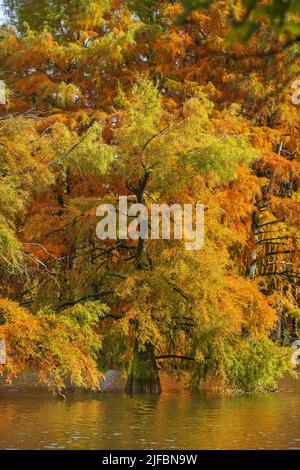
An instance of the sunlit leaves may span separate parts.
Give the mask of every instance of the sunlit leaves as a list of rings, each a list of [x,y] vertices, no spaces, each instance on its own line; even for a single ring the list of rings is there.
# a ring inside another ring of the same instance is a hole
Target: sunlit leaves
[[[95,175],[105,174],[109,169],[114,157],[114,149],[104,142],[102,136],[102,129],[101,124],[95,123],[88,129],[84,135],[78,138],[77,143],[73,144],[77,147],[66,156],[66,161],[70,166],[81,169],[84,172],[90,172]]]
[[[0,216],[0,262],[4,264],[4,269],[8,269],[8,272],[13,272],[19,268],[21,263],[21,245],[15,235],[14,231],[14,227],[9,225],[9,224],[4,218]]]
[[[290,366],[290,350],[281,348],[270,340],[265,338],[254,338],[256,339],[245,340],[232,345],[228,344],[224,346],[224,367],[228,372],[228,385],[238,390],[247,392],[251,392],[259,390],[272,389],[276,388],[278,379],[284,375]]]
[[[0,370],[0,374],[10,380],[16,374],[27,369],[39,369],[40,381],[47,385],[50,390],[57,392],[68,386],[73,386],[92,389],[99,388],[100,375],[97,369],[97,362],[101,347],[100,339],[93,329],[101,317],[108,313],[108,308],[99,303],[87,304],[82,304],[59,313],[52,312],[50,308],[40,312],[34,316],[14,302],[4,299],[0,299],[0,337],[6,341],[8,356],[8,364]]]
[[[213,2],[152,0],[140,2],[104,1],[89,2],[16,2],[17,34],[11,26],[2,30],[0,57],[10,96],[0,121],[0,261],[3,294],[31,307],[29,313],[15,304],[5,307],[9,313],[4,332],[10,349],[18,352],[10,361],[11,371],[31,367],[40,371],[40,377],[51,388],[61,389],[66,383],[95,388],[98,378],[97,366],[127,369],[134,346],[141,350],[154,346],[156,355],[181,354],[195,360],[182,362],[194,384],[213,376],[223,386],[246,391],[272,386],[276,378],[288,367],[285,349],[279,349],[268,340],[281,313],[290,321],[296,318],[297,279],[290,276],[297,265],[295,259],[278,257],[273,245],[268,263],[264,257],[269,228],[279,237],[290,237],[295,246],[299,233],[299,125],[296,108],[290,100],[289,83],[297,72],[297,45],[286,49],[281,34],[292,43],[298,33],[294,13],[279,24],[289,2],[274,6],[272,2],[247,2],[249,15],[245,17],[245,2]],[[154,203],[205,204],[205,245],[199,252],[186,252],[183,240],[145,240],[144,244],[129,240],[97,240],[95,209],[102,202],[116,203],[119,195],[129,195],[129,205],[139,199],[149,207]],[[248,43],[226,41],[233,25],[238,38],[249,38]],[[246,278],[256,253],[258,266],[252,280]],[[259,236],[252,227],[256,215],[262,227]],[[283,278],[274,267],[275,261],[288,273]],[[160,366],[178,372],[178,363]],[[20,24],[25,17],[31,16],[30,26]],[[276,248],[292,243],[281,238]],[[184,3],[185,21],[178,21]],[[17,263],[23,267],[22,274],[16,270]],[[274,227],[277,218],[286,219]],[[36,7],[34,15],[30,15],[30,7]]]

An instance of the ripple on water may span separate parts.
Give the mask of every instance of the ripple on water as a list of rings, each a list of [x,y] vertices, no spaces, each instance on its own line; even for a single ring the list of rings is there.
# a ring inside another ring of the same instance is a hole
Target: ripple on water
[[[300,450],[300,381],[287,379],[285,389],[279,394],[265,394],[248,397],[228,397],[206,396],[186,390],[171,389],[156,398],[142,397],[130,398],[122,394],[92,396],[88,395],[76,395],[69,401],[63,403],[44,393],[34,392],[30,395],[14,390],[8,394],[2,389],[0,408],[1,412],[0,449],[34,449],[38,448],[51,449],[142,449],[146,448],[195,449],[238,449],[255,448]]]

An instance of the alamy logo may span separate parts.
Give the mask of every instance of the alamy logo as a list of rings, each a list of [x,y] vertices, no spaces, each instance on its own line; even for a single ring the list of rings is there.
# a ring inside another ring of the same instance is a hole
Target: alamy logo
[[[0,80],[0,104],[5,105],[6,103],[6,86],[5,82]]]
[[[128,239],[137,240],[141,239],[146,240],[150,239],[155,240],[161,239],[166,240],[171,240],[173,232],[173,239],[178,240],[184,240],[186,250],[200,250],[204,244],[204,205],[198,203],[195,207],[191,204],[174,204],[170,206],[166,204],[152,204],[149,209],[145,204],[134,203],[129,206],[127,196],[120,196],[117,209],[113,204],[102,204],[97,208],[96,215],[101,218],[96,229],[97,237],[102,240],[110,239],[115,240],[124,240]]]

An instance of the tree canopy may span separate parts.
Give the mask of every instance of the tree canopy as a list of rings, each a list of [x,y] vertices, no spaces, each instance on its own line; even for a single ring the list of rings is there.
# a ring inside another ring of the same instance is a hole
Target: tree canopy
[[[300,234],[299,205],[300,160],[299,153],[299,110],[293,102],[291,85],[299,72],[298,15],[298,2],[245,2],[229,0],[206,2],[100,0],[40,1],[5,1],[10,19],[0,30],[0,77],[7,85],[7,103],[0,106],[0,339],[6,339],[9,361],[0,371],[8,380],[21,370],[34,369],[52,390],[60,390],[69,385],[97,389],[101,373],[112,367],[137,375],[143,353],[151,356],[159,367],[194,384],[206,382],[226,390],[251,391],[275,387],[277,379],[291,368],[289,344],[299,336],[299,242]],[[103,202],[116,205],[119,195],[127,195],[131,204],[205,204],[205,243],[201,251],[186,251],[184,240],[98,240],[96,233],[96,207]],[[258,15],[265,27],[251,27]]]

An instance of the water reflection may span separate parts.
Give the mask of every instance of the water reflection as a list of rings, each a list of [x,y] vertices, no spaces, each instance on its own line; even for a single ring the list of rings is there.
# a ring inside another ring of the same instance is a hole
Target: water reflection
[[[23,390],[0,389],[0,449],[37,449],[199,449],[300,449],[300,382],[287,377],[281,385],[283,392],[249,396],[229,397],[207,396],[165,383],[165,392],[159,397],[128,397],[120,393],[89,395],[74,395],[65,402],[59,401],[44,391],[27,389]]]

